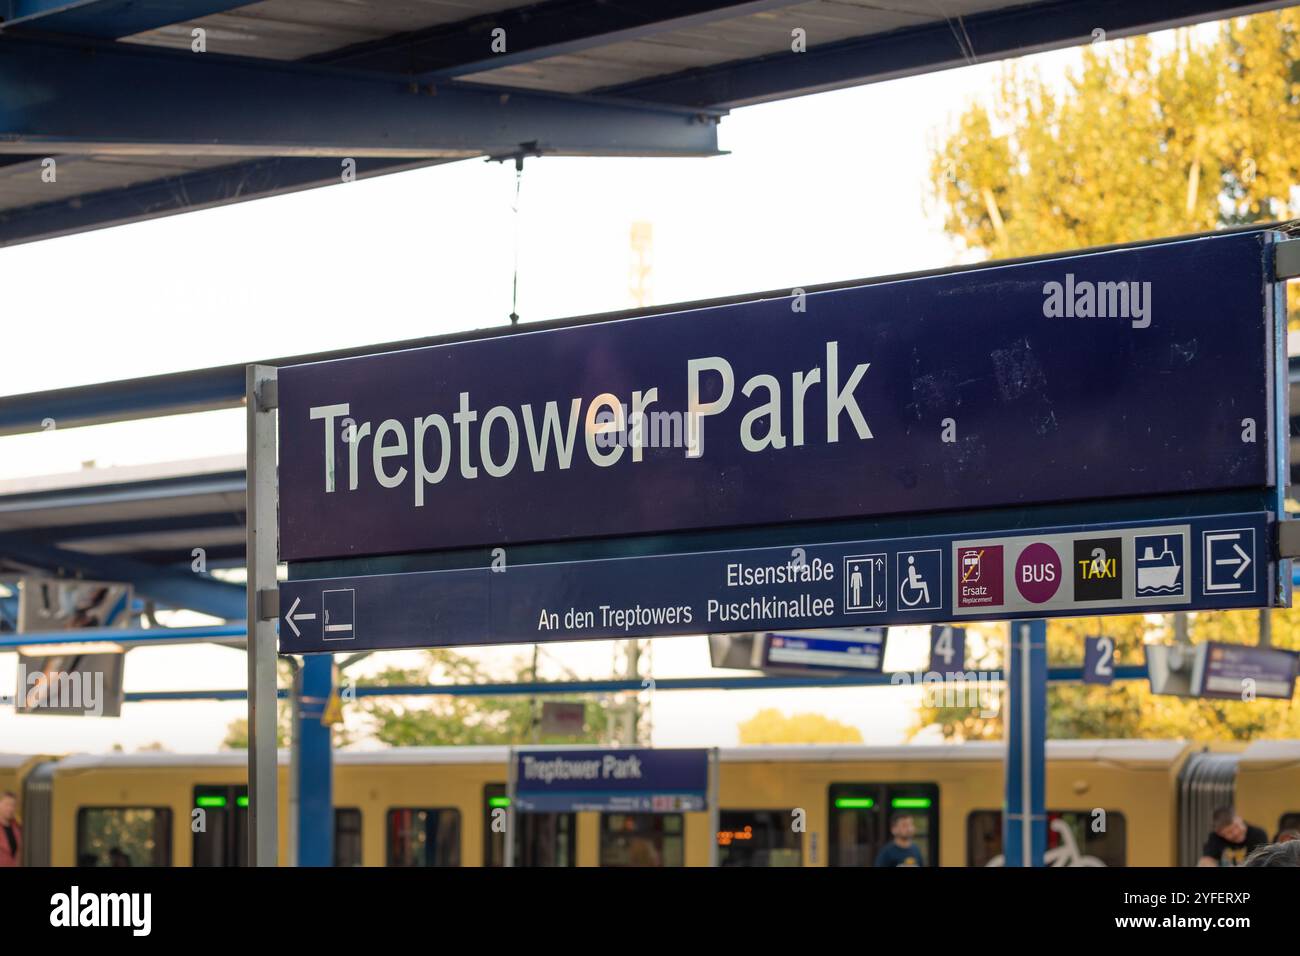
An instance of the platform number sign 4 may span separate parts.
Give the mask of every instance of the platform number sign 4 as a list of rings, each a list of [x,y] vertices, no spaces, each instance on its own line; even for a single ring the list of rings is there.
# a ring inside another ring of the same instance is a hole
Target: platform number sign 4
[[[1106,635],[1085,637],[1084,665],[1082,679],[1084,683],[1109,685],[1114,681],[1115,655],[1116,648],[1114,638]]]
[[[931,644],[930,667],[931,672],[944,674],[963,671],[965,667],[965,629],[946,626],[933,626],[931,630]]]

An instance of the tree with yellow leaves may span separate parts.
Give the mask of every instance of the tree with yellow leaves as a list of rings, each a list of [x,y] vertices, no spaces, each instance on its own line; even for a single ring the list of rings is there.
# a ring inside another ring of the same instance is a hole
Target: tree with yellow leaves
[[[1225,21],[1213,32],[1181,30],[1167,49],[1145,36],[1084,48],[1080,65],[1057,86],[1016,65],[1005,69],[994,103],[969,106],[934,152],[931,169],[947,230],[987,258],[1014,258],[1292,218],[1300,212],[1300,12],[1294,8]],[[1144,681],[1103,686],[1060,686],[1049,689],[1049,737],[1184,737],[1201,740],[1300,736],[1300,713],[1291,702],[1260,700],[1250,702],[1191,700],[1153,695]],[[1081,664],[1084,635],[1105,633],[1116,639],[1120,664],[1142,664],[1144,641],[1172,639],[1169,621],[1156,615],[1054,620],[1048,627],[1049,662],[1057,666]],[[913,733],[935,726],[954,739],[1000,738],[1001,718],[982,717],[974,708],[923,707]],[[1259,618],[1253,611],[1192,614],[1193,639],[1257,643]],[[1273,611],[1273,643],[1280,647],[1300,649],[1300,611]],[[1296,282],[1289,288],[1293,328],[1297,317]],[[976,666],[1001,664],[1001,654],[992,652]]]
[[[1091,46],[1083,51],[1081,67],[1068,73],[1062,90],[1015,65],[1006,68],[995,103],[970,105],[933,156],[932,171],[948,231],[993,258],[1019,257],[1290,218],[1298,212],[1293,192],[1300,170],[1300,11],[1290,9],[1226,22],[1213,42],[1196,42],[1192,31],[1179,31],[1173,48],[1157,53],[1149,36]]]
[[[739,725],[739,740],[742,745],[759,744],[863,743],[859,729],[820,714],[812,713],[803,713],[787,716],[775,708],[766,708],[757,712],[753,717]]]

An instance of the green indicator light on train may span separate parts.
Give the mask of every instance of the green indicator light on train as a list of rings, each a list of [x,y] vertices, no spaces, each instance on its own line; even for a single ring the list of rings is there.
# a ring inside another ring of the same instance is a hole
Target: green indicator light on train
[[[206,808],[224,808],[227,804],[227,799],[223,796],[196,796],[195,803],[197,807]]]
[[[510,801],[508,797],[493,797],[489,799],[489,806],[493,808],[508,808],[510,804]]]
[[[249,804],[249,798],[246,796],[237,796],[236,802],[238,807],[247,808]]]
[[[863,798],[838,798],[835,802],[836,809],[870,809],[874,807],[874,798],[865,797]]]
[[[932,801],[928,798],[894,798],[891,802],[892,809],[929,809],[932,805]]]

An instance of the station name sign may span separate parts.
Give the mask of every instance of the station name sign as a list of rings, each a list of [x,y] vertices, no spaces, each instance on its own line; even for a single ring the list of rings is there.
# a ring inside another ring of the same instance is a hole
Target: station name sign
[[[281,557],[294,561],[1030,504],[1265,487],[1274,482],[1271,353],[1277,304],[1266,275],[1266,235],[1252,232],[902,279],[656,316],[612,321],[285,368],[279,372]]]
[[[515,754],[513,806],[521,812],[571,812],[591,810],[633,812],[677,812],[706,810],[709,785],[709,751],[700,749],[623,748],[616,750],[585,749],[522,751]]]

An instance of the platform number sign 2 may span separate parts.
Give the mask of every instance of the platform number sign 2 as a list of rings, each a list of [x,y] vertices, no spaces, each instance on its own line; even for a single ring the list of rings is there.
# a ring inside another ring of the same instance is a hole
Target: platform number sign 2
[[[965,629],[946,626],[932,626],[931,631],[931,644],[930,667],[931,672],[945,674],[963,671],[965,667]]]
[[[1085,637],[1084,665],[1082,679],[1083,683],[1109,685],[1114,679],[1116,641],[1110,636],[1102,635]]]

